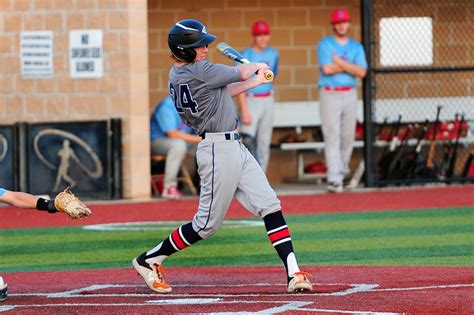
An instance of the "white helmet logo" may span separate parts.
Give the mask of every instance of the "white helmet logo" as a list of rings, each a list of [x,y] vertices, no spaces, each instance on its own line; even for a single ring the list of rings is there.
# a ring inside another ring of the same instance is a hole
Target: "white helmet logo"
[[[203,33],[207,34],[207,31],[205,25],[202,30],[202,34]]]

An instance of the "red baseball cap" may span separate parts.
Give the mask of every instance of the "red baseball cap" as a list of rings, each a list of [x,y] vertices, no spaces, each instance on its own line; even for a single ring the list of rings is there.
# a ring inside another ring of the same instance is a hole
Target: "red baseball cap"
[[[252,34],[253,36],[257,36],[263,34],[267,35],[270,34],[270,28],[269,24],[265,21],[258,21],[254,23],[252,27]]]
[[[344,22],[348,22],[351,21],[348,11],[344,9],[337,9],[333,11],[331,17],[331,24],[335,24]]]

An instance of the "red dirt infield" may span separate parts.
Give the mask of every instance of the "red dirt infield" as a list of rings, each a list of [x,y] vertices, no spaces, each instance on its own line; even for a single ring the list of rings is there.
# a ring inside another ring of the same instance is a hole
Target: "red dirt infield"
[[[473,314],[474,278],[473,268],[456,267],[309,267],[304,269],[314,274],[315,292],[290,294],[285,293],[283,267],[264,267],[174,268],[167,269],[167,279],[174,288],[171,294],[156,294],[149,290],[132,269],[117,269],[24,273],[9,273],[2,275],[9,285],[10,295],[6,301],[0,304],[0,311],[7,314],[58,313],[151,313],[158,314],[181,313],[218,313],[255,312],[259,314],[285,313],[289,314],[326,313],[349,314],[400,313]]]
[[[399,210],[470,206],[474,206],[474,185],[465,185],[463,186],[454,186],[410,189],[396,189],[342,193],[344,194],[321,194],[294,196],[280,196],[284,214],[305,214],[362,211]],[[61,214],[53,215],[36,211],[25,210],[8,207],[0,208],[0,229],[82,225],[119,222],[155,221],[178,220],[191,220],[198,206],[198,198],[178,201],[171,201],[157,200],[145,202],[113,202],[105,204],[94,204],[90,206],[94,214],[85,220],[72,220]],[[242,218],[252,216],[234,199],[227,215],[228,219]]]

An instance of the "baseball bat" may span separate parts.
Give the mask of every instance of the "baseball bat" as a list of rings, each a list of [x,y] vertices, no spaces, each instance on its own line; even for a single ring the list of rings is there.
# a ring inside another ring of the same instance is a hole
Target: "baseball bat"
[[[365,160],[366,159],[362,158],[353,174],[349,183],[347,187],[349,189],[356,189],[365,173]],[[382,124],[380,125],[379,126],[377,133],[378,138],[382,134],[384,129],[387,124],[388,120],[388,117],[385,117]]]
[[[423,145],[423,141],[427,133],[429,124],[430,123],[428,117],[425,121],[425,123],[423,127],[422,125],[422,129],[419,134],[416,145],[414,146],[413,151],[409,154],[408,158],[408,162],[404,168],[403,169],[402,173],[404,178],[407,179],[411,179],[415,177],[416,173],[416,168],[421,150]]]
[[[408,146],[408,142],[414,127],[413,126],[412,124],[408,124],[402,137],[401,143],[392,151],[392,155],[390,161],[387,174],[387,179],[391,179],[394,178],[399,177],[400,173],[401,163],[400,157],[403,150],[405,148]]]
[[[250,61],[242,56],[239,51],[224,42],[219,42],[216,46],[217,50],[223,55],[232,60],[235,61],[239,62],[243,64],[247,64],[251,62]],[[267,70],[264,74],[266,80],[268,81],[272,81],[273,77],[273,72]]]
[[[446,177],[450,178],[454,176],[455,164],[456,164],[458,147],[459,147],[459,142],[461,135],[462,137],[463,130],[463,126],[465,119],[464,114],[462,114],[459,123],[459,127],[456,139],[451,152],[451,157],[450,157],[448,170],[446,172]]]
[[[426,167],[429,171],[434,169],[434,157],[436,148],[436,144],[437,132],[440,119],[440,114],[442,107],[440,104],[437,108],[436,120],[435,120],[433,128],[433,135],[432,139],[428,153],[428,156],[426,162]]]
[[[385,147],[378,164],[380,173],[380,177],[383,179],[387,179],[388,174],[390,165],[393,157],[393,152],[399,143],[398,134],[400,127],[402,118],[402,114],[399,114],[397,122],[392,126],[390,134],[388,141],[388,146]]]

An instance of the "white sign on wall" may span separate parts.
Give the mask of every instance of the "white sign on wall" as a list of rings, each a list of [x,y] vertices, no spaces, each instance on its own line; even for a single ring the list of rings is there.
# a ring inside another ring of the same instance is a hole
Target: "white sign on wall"
[[[46,78],[52,77],[54,73],[53,62],[53,32],[49,31],[39,31],[37,32],[21,32],[20,37],[20,51],[21,73],[22,77],[27,79]]]
[[[410,66],[433,65],[433,29],[431,17],[391,17],[389,18],[381,18],[380,23],[380,62],[382,66]]]
[[[99,78],[103,76],[103,34],[102,30],[71,30],[69,33],[69,56],[70,74],[72,78]]]

